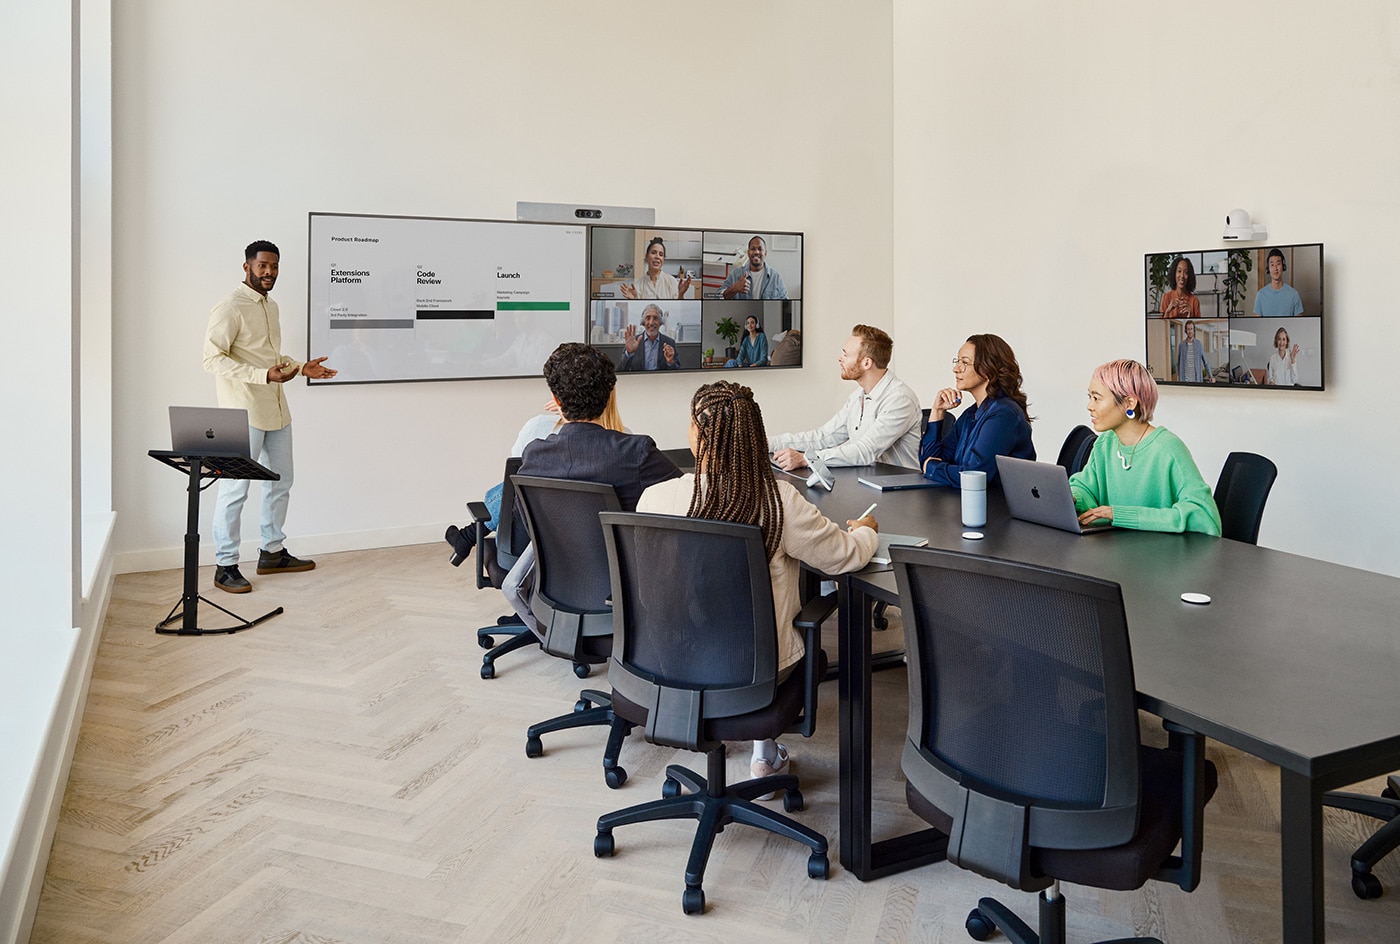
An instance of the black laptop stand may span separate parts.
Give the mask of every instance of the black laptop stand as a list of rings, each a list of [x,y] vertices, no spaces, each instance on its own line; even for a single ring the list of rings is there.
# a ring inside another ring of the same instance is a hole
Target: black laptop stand
[[[279,480],[279,474],[244,456],[220,455],[190,455],[164,450],[150,450],[147,455],[179,471],[187,473],[189,477],[184,562],[183,593],[166,618],[155,626],[156,633],[178,635],[231,634],[257,625],[285,611],[282,606],[250,621],[198,594],[199,502],[201,479]],[[197,625],[198,605],[201,600],[240,622],[227,628],[202,629]]]

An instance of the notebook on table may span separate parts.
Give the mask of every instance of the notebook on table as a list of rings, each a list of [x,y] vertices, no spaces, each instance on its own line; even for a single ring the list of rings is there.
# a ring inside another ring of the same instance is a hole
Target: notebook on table
[[[169,406],[172,452],[187,456],[209,456],[251,458],[247,410],[241,409]]]
[[[1079,534],[1101,533],[1112,530],[1111,522],[1101,519],[1096,524],[1080,525],[1066,470],[1058,464],[1039,462],[998,455],[997,460],[998,474],[1010,513],[1015,518]]]
[[[927,546],[928,542],[926,538],[915,536],[881,532],[879,536],[879,542],[875,551],[870,560],[871,564],[887,565],[891,562],[890,547],[895,546],[905,546],[922,547]]]

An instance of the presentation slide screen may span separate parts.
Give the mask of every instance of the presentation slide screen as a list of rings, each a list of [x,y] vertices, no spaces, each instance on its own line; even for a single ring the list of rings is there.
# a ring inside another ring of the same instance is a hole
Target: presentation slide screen
[[[1322,243],[1146,254],[1145,261],[1146,366],[1159,384],[1324,390],[1324,307]]]
[[[589,342],[612,358],[621,373],[663,373],[678,370],[773,368],[801,366],[803,238],[801,233],[746,230],[703,230],[595,225],[589,228]]]
[[[308,357],[328,356],[327,365],[339,371],[334,379],[308,382],[316,385],[540,376],[545,359],[561,342],[586,340],[586,229],[584,225],[313,213],[309,215],[308,290]]]

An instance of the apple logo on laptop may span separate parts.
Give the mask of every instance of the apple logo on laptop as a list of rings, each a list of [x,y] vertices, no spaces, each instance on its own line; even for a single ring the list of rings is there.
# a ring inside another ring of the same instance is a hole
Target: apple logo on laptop
[[[1034,498],[1039,499],[1041,496],[1038,487],[1032,486],[1031,493]]]
[[[215,438],[215,434],[212,428],[208,428],[205,433],[206,438],[211,440]]]

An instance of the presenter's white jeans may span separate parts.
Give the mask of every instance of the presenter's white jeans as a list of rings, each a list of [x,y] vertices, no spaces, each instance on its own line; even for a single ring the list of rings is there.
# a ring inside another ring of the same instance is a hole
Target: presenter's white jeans
[[[293,443],[291,424],[279,430],[267,431],[249,427],[250,453],[260,463],[280,475],[280,480],[265,482],[260,519],[261,549],[273,552],[282,550],[285,540],[284,526],[293,478]],[[219,482],[217,498],[213,515],[213,533],[217,564],[226,567],[239,563],[239,554],[242,510],[248,495],[250,480],[225,480]]]

